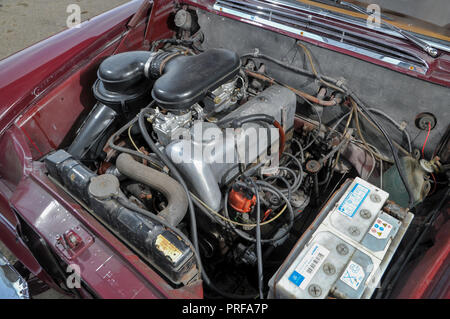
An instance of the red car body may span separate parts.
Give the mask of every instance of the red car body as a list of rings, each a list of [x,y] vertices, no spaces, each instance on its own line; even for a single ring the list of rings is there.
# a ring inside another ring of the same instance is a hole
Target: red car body
[[[52,267],[42,259],[46,252],[68,264],[80,265],[83,285],[80,293],[82,297],[119,298],[203,298],[203,288],[201,282],[178,289],[171,288],[165,280],[141,260],[82,207],[59,188],[47,177],[41,158],[64,143],[64,138],[76,125],[76,120],[82,113],[90,110],[94,103],[83,90],[91,87],[96,78],[96,71],[101,61],[106,57],[119,52],[148,49],[151,41],[172,36],[172,32],[166,24],[167,17],[173,12],[175,1],[161,0],[150,1],[135,0],[82,24],[80,28],[69,29],[11,56],[0,62],[0,239],[30,271],[55,289],[60,289],[54,279]],[[435,224],[436,242],[413,268],[403,275],[403,289],[395,295],[402,298],[450,298],[449,279],[450,223],[444,218],[438,218]],[[383,66],[445,86],[450,86],[450,54],[444,52],[434,61],[428,56],[411,45],[387,35],[371,34],[366,30],[361,31],[389,42],[395,41],[409,50],[414,50],[431,65],[427,74],[419,74],[387,65]],[[75,252],[60,244],[59,238],[71,230],[75,231],[83,243]],[[182,2],[211,12],[214,1],[209,0]],[[375,63],[381,63],[357,54],[327,45],[327,49],[336,50]],[[344,23],[340,23],[341,28],[356,28]],[[266,27],[274,31],[294,36],[278,29]],[[61,108],[62,103],[71,104],[71,108]],[[39,243],[33,242],[33,238],[40,238]],[[30,231],[35,237],[29,238]]]

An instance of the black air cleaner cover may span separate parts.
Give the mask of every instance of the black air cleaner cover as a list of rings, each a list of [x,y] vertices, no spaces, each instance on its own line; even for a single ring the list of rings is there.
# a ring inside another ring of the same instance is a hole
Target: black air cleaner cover
[[[160,107],[172,111],[182,111],[190,107],[204,98],[207,92],[215,89],[230,80],[238,74],[241,65],[240,58],[235,52],[223,49],[212,49],[195,56],[184,56],[175,58],[169,61],[164,69],[164,74],[154,83],[152,95]]]

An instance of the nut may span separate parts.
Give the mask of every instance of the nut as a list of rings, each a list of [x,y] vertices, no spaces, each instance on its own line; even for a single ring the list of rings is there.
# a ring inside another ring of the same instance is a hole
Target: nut
[[[318,173],[322,167],[322,166],[318,161],[314,160],[311,160],[306,163],[306,169],[309,173],[314,174]]]

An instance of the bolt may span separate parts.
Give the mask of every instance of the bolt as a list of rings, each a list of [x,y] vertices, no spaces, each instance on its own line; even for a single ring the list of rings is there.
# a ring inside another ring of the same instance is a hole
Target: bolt
[[[357,227],[353,226],[350,226],[348,230],[351,235],[354,236],[358,236],[360,235],[360,231]]]
[[[360,212],[360,216],[365,219],[370,219],[372,215],[370,211],[366,209],[362,209]]]
[[[336,272],[336,270],[333,264],[329,263],[325,263],[323,267],[323,272],[324,270],[325,274],[330,275],[334,275]]]
[[[370,194],[370,198],[373,202],[377,203],[381,202],[381,197],[377,194],[372,194],[371,196]]]
[[[318,173],[322,167],[322,166],[319,161],[313,160],[311,160],[306,163],[306,169],[309,173],[314,174]]]
[[[309,286],[308,290],[309,294],[313,297],[319,297],[321,295],[322,291],[320,287],[321,286],[315,285],[317,284],[313,284]]]
[[[343,256],[348,254],[349,250],[347,246],[344,244],[338,244],[336,248],[336,249],[339,254]]]

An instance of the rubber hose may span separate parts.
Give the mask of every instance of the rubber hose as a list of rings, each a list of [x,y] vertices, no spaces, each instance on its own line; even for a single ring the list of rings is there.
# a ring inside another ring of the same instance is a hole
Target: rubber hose
[[[121,173],[131,179],[155,189],[163,194],[167,200],[168,204],[163,210],[158,213],[158,216],[164,219],[172,226],[177,226],[184,218],[187,212],[188,204],[188,199],[186,193],[180,184],[174,179],[168,175],[160,172],[150,167],[144,165],[138,162],[129,154],[121,153],[116,162],[116,166]]]
[[[167,157],[164,153],[162,153],[152,140],[145,126],[144,115],[150,110],[146,108],[139,113],[138,120],[140,130],[146,142],[152,150],[167,166],[176,179],[179,181],[188,197],[189,209],[191,221],[191,232],[192,242],[195,249],[195,253],[199,267],[202,273],[202,278],[206,284],[214,291],[225,298],[234,299],[253,299],[255,295],[238,295],[222,291],[213,284],[202,265],[201,257],[199,251],[197,225],[194,205],[187,186],[183,178],[174,165]]]

